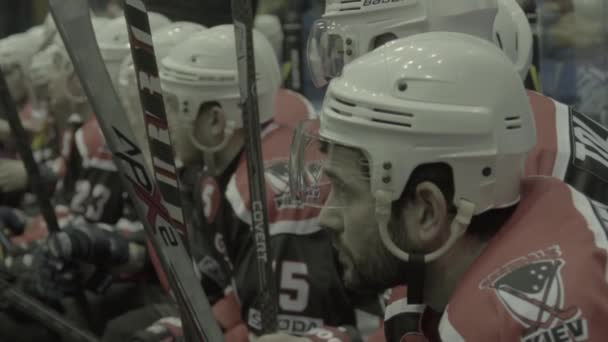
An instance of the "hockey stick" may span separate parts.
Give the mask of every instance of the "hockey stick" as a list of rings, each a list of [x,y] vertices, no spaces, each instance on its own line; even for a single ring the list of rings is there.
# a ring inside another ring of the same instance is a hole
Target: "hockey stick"
[[[59,231],[59,227],[56,215],[50,200],[49,189],[50,184],[44,181],[41,175],[37,164],[34,159],[31,147],[28,143],[29,139],[21,123],[19,115],[17,111],[17,107],[10,93],[5,77],[4,73],[0,70],[0,111],[6,114],[6,118],[9,124],[15,143],[17,149],[21,158],[24,163],[28,176],[28,181],[32,191],[36,195],[37,201],[48,228],[49,232],[54,233]]]
[[[154,176],[165,204],[174,223],[186,238],[184,215],[182,210],[179,181],[176,170],[170,134],[160,81],[159,74],[146,5],[140,0],[125,0],[124,12],[128,27],[130,44],[139,92],[139,96],[143,111],[152,159]]]
[[[186,321],[192,324],[198,341],[222,341],[222,335],[213,316],[207,299],[193,269],[192,264],[177,230],[173,226],[171,217],[165,206],[159,188],[148,171],[141,151],[137,145],[135,136],[128,124],[125,124],[126,115],[115,91],[97,45],[86,0],[49,0],[50,9],[84,89],[96,113],[100,125],[119,171],[121,177],[134,203],[139,216],[152,243],[162,263],[163,269],[171,285],[173,293]]]
[[[300,93],[303,91],[302,86],[303,67],[301,49],[302,49],[301,38],[302,33],[301,6],[301,0],[290,0],[286,13],[283,26],[283,30],[285,34],[285,59],[289,61],[291,68],[285,84],[287,88]]]
[[[185,215],[182,209],[180,187],[173,150],[159,74],[146,4],[140,0],[125,0],[124,12],[129,32],[130,47],[139,91],[139,96],[150,149],[154,177],[173,223],[180,232],[184,238],[186,248],[188,248],[187,231],[184,219]],[[184,336],[190,338],[192,324],[183,323]]]
[[[99,342],[99,339],[91,333],[80,328],[67,320],[54,310],[48,308],[37,300],[15,288],[15,286],[5,279],[6,274],[0,275],[0,297],[4,303],[12,304],[18,310],[26,314],[51,330],[61,335],[68,337],[71,341],[78,342]]]
[[[253,40],[253,14],[250,0],[231,0],[235,34],[242,115],[246,139],[245,148],[247,159],[247,165],[249,189],[251,199],[252,225],[257,253],[258,283],[260,295],[258,299],[261,314],[262,334],[277,332],[277,315],[278,311],[276,286],[272,266],[268,218],[266,199],[265,182],[257,92]]]

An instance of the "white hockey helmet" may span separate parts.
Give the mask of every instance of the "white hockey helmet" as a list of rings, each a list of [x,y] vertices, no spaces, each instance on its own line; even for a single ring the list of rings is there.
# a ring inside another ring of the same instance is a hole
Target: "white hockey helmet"
[[[499,10],[494,23],[493,41],[507,56],[513,63],[519,74],[522,79],[526,79],[532,63],[533,53],[533,38],[532,31],[527,16],[519,4],[514,0],[498,0]]]
[[[509,206],[519,201],[520,182],[527,154],[537,142],[533,113],[522,82],[509,61],[492,43],[466,34],[446,32],[431,32],[393,41],[346,66],[342,75],[330,82],[320,116],[320,127],[317,134],[307,127],[315,122],[305,122],[296,130],[290,163],[292,193],[302,200],[311,194],[319,194],[319,188],[329,186],[321,177],[310,177],[310,168],[301,165],[314,164],[306,159],[320,145],[311,143],[315,138],[328,144],[328,154],[315,164],[330,165],[335,169],[340,169],[340,161],[332,159],[332,147],[345,146],[362,152],[368,175],[354,174],[369,180],[371,192],[376,200],[376,217],[386,246],[393,244],[386,232],[392,202],[400,198],[413,171],[420,165],[432,163],[445,163],[451,167],[454,183],[454,204],[458,211],[449,241],[444,247],[425,257],[427,261],[436,259],[464,232],[473,214],[479,214],[491,209]],[[403,260],[410,258],[396,247],[390,246],[391,251]]]
[[[129,54],[124,60],[120,68],[119,77],[118,92],[120,96],[131,126],[140,141],[140,146],[148,146],[140,101],[137,81],[136,79],[132,56]],[[162,59],[168,55],[171,48],[180,42],[197,33],[205,29],[205,26],[190,22],[174,22],[152,32],[154,47],[158,65],[160,65]],[[149,153],[145,153],[144,156],[149,157]]]
[[[66,48],[60,35],[55,35],[52,43],[33,57],[29,72],[29,77],[34,89],[39,89],[47,87],[51,87],[49,94],[52,97],[59,97],[64,98],[73,103],[81,103],[87,100],[83,92],[73,93],[74,89],[68,86],[69,80],[75,73],[72,63]],[[104,17],[93,17],[91,20],[95,32],[101,31],[110,20]]]
[[[316,21],[310,34],[307,50],[307,57],[313,80],[317,86],[324,86],[331,77],[338,76],[345,65],[365,53],[395,38],[402,38],[415,34],[436,31],[445,31],[466,33],[488,40],[495,40],[497,30],[506,42],[517,41],[518,44],[504,44],[507,55],[514,57],[514,63],[526,64],[518,61],[528,59],[520,56],[531,56],[532,44],[531,32],[527,21],[522,22],[520,16],[526,16],[514,0],[414,0],[389,2],[363,0],[356,2],[345,2],[338,0],[327,0],[325,13],[322,19]],[[496,16],[500,18],[498,28],[493,28]],[[530,63],[521,67],[526,73]],[[514,23],[508,24],[510,15]]]
[[[276,15],[266,14],[256,15],[254,23],[254,27],[264,35],[272,45],[276,55],[278,61],[283,61],[283,48],[284,36],[282,27],[279,19]]]
[[[42,31],[37,30],[15,34],[0,40],[0,66],[5,75],[10,90],[13,96],[18,99],[26,95],[28,87],[28,78],[29,66],[34,55],[37,52],[42,41]]]
[[[125,17],[121,16],[110,20],[104,29],[99,31],[96,38],[103,58],[114,85],[117,85],[120,66],[124,59],[130,52],[130,47],[129,34]],[[152,31],[170,23],[169,19],[163,15],[153,12],[148,12],[149,21]]]
[[[177,45],[162,62],[160,73],[169,111],[179,115],[179,120],[190,129],[190,138],[194,146],[205,152],[216,152],[223,149],[232,136],[235,130],[243,126],[240,105],[240,99],[234,25],[220,25],[204,31]],[[274,106],[276,94],[281,82],[279,66],[273,48],[264,35],[254,29],[253,34],[255,64],[258,77],[257,82],[260,121],[265,122],[273,119],[275,111]],[[227,115],[224,141],[216,146],[205,146],[195,136],[193,123],[197,116],[201,105],[207,102],[218,102]]]

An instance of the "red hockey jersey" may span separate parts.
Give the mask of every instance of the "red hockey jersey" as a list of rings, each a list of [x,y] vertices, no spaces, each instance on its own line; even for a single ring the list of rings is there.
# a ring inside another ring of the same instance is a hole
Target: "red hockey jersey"
[[[443,315],[439,327],[440,338],[445,341],[604,341],[608,335],[608,327],[605,323],[608,313],[607,229],[599,219],[598,208],[586,197],[557,179],[545,177],[531,177],[522,182],[522,200],[514,214],[491,241],[482,254],[469,269],[453,294]]]
[[[608,207],[604,204],[608,202],[608,130],[588,117],[550,98],[536,92],[530,91],[528,93],[535,116],[537,135],[537,146],[529,153],[524,172],[528,175],[547,175],[562,179],[591,199],[598,215],[604,226],[608,225]],[[385,316],[385,320],[399,320],[399,315],[404,312],[406,303],[404,287],[393,288]],[[385,339],[383,330],[374,335],[373,341],[394,340],[400,340],[401,336],[389,336]],[[391,325],[398,325],[398,322],[391,322]]]

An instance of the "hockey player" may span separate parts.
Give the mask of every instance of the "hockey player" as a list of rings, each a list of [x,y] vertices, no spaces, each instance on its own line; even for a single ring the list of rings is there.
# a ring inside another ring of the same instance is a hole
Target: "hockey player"
[[[106,320],[123,313],[133,307],[142,305],[160,293],[151,286],[154,282],[154,275],[145,268],[147,264],[144,233],[134,216],[133,211],[120,182],[116,181],[118,177],[116,167],[112,161],[103,136],[92,113],[82,113],[84,124],[76,133],[72,150],[69,155],[70,168],[63,180],[59,195],[58,202],[63,205],[58,208],[58,215],[63,222],[63,230],[49,238],[50,254],[34,254],[35,258],[59,259],[69,262],[76,260],[93,266],[99,271],[103,271],[103,277],[90,277],[89,267],[83,268],[90,281],[86,285],[93,290],[100,292],[106,290],[111,274],[115,282],[109,293],[93,298],[98,316],[94,329],[102,330]],[[35,287],[33,293],[40,298],[48,301],[60,299],[63,292],[53,286],[52,278],[33,279]],[[96,31],[100,37],[107,37],[114,41],[116,28],[115,24]],[[43,274],[62,271],[51,269],[42,262]],[[74,182],[72,193],[65,184],[70,181]],[[109,305],[113,300],[119,300],[124,305]],[[47,235],[42,224],[41,233],[37,239]],[[126,33],[125,19],[120,17],[123,26]],[[124,56],[130,52],[128,44]],[[12,266],[20,264],[11,261]],[[117,56],[115,48],[113,56]],[[166,20],[161,24],[165,27]],[[100,40],[100,44],[106,41]]]
[[[31,88],[28,82],[28,73],[29,65],[34,55],[48,44],[55,32],[53,23],[48,17],[44,24],[32,28],[25,32],[12,35],[0,41],[0,65],[6,77],[10,92],[20,109],[24,108],[31,98]],[[9,125],[4,119],[0,119],[0,150],[1,154],[0,159],[0,195],[3,205],[10,203],[5,202],[5,197],[12,197],[23,190],[27,184],[27,178],[22,163],[16,159],[16,153],[9,147],[11,138]]]
[[[411,4],[403,2],[379,3],[344,11],[351,5],[332,0],[328,0],[323,18],[317,22],[310,37],[308,48],[309,65],[317,84],[322,86],[330,78],[339,75],[343,66],[363,54],[393,39],[429,31],[446,31],[466,33],[495,42],[513,62],[520,75],[525,78],[530,68],[532,49],[531,29],[524,13],[515,0],[504,0],[480,2],[470,1],[426,0]],[[587,117],[552,99],[535,92],[528,92],[537,123],[538,144],[529,155],[526,172],[530,174],[550,175],[563,179],[594,200],[608,205],[608,179],[600,175],[608,173],[608,150],[602,142],[608,135],[608,130]],[[580,146],[572,150],[570,146]]]
[[[147,305],[128,312],[110,321],[104,332],[102,340],[112,342],[130,341],[133,334],[150,326],[161,317],[177,315],[177,308],[169,297],[165,297]],[[132,58],[129,54],[123,61],[119,70],[118,85],[117,89],[128,116],[128,120],[136,136],[138,144],[144,152],[143,154],[149,167],[152,168],[152,161],[146,131],[146,126],[143,120],[143,116]],[[176,22],[151,32],[157,59],[162,60],[169,52],[172,47],[193,35],[205,29],[203,26],[189,22]],[[147,251],[152,256],[153,262],[157,260],[153,250]],[[156,269],[160,277],[164,277],[162,269]],[[172,322],[172,319],[165,319],[164,321]]]
[[[226,341],[247,341],[249,331],[255,335],[260,329],[260,314],[257,307],[257,289],[254,242],[250,228],[247,177],[243,149],[243,134],[240,110],[234,32],[233,25],[222,25],[205,31],[178,45],[162,62],[161,75],[177,157],[183,162],[186,174],[194,175],[189,184],[186,177],[181,177],[185,188],[192,189],[193,217],[189,236],[192,256],[218,320],[225,332]],[[291,138],[291,129],[274,121],[275,99],[280,83],[278,64],[268,41],[259,32],[254,31],[254,53],[259,77],[257,82],[263,138],[270,220],[270,231],[279,288],[279,329],[295,334],[304,334],[313,328],[325,325],[345,326],[344,335],[358,336],[355,329],[345,327],[355,325],[355,315],[351,299],[341,285],[334,258],[333,250],[327,235],[318,225],[316,209],[293,206],[288,200],[287,175],[288,145]]]
[[[507,59],[490,43],[471,36],[456,33],[432,32],[394,41],[364,56],[344,68],[341,76],[330,83],[317,130],[305,124],[300,127],[292,145],[294,191],[302,201],[319,204],[318,191],[330,184],[331,191],[320,217],[321,224],[333,233],[345,269],[344,280],[350,287],[377,290],[401,284],[408,284],[408,311],[415,313],[423,303],[428,306],[422,321],[412,320],[414,331],[388,340],[401,341],[411,338],[432,341],[533,341],[602,340],[608,333],[604,322],[608,314],[606,272],[606,226],[600,220],[601,210],[582,194],[556,178],[535,176],[523,177],[523,166],[536,141],[533,113],[521,80]],[[313,177],[310,172],[319,164],[323,165],[324,177]],[[312,156],[318,157],[317,163],[305,163],[302,158]]]

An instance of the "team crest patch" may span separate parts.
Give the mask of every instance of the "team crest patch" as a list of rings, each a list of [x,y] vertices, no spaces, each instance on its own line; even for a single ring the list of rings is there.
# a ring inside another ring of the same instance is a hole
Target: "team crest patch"
[[[522,342],[586,341],[588,337],[588,322],[583,316],[580,308],[573,306],[565,307],[565,291],[561,271],[566,263],[562,256],[561,249],[557,245],[546,249],[531,253],[526,256],[511,261],[492,273],[479,284],[481,289],[493,290],[512,318],[525,328],[521,338]]]
[[[265,163],[265,177],[267,182],[273,190],[275,204],[278,209],[289,208],[298,208],[301,204],[296,201],[290,192],[289,179],[289,165],[287,160],[276,160]],[[320,162],[308,162],[306,166],[306,175],[308,183],[317,184],[322,175],[322,168]],[[313,199],[318,200],[322,195],[320,191],[316,193],[307,193],[307,198],[316,197]]]

